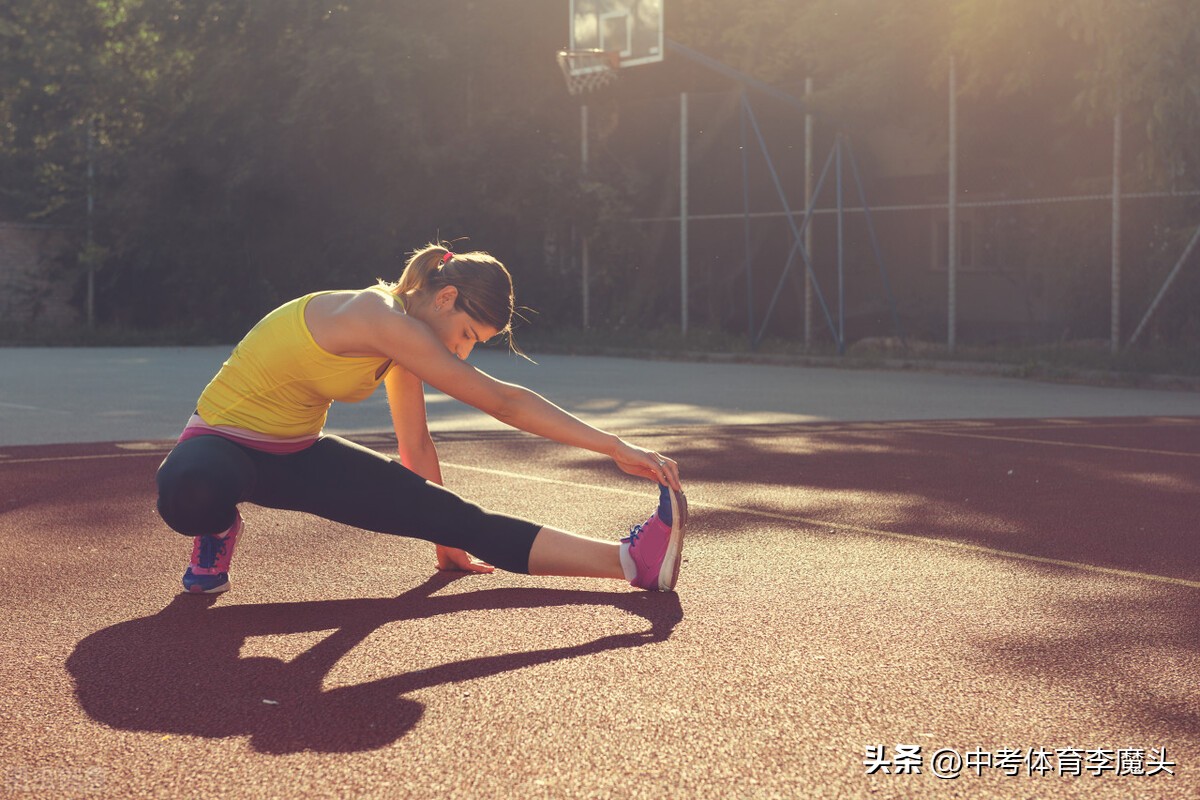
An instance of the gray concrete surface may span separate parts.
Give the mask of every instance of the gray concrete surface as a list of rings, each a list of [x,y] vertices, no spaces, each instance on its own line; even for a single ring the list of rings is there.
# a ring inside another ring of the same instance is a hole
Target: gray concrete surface
[[[478,351],[470,361],[489,374],[533,388],[574,413],[608,430],[639,430],[667,425],[935,419],[1191,415],[1200,413],[1200,393],[1182,391],[1110,388],[1034,382],[1007,378],[926,373],[730,364],[660,362],[604,357],[536,356],[536,365],[502,352]],[[230,350],[225,346],[174,348],[0,348],[0,445],[169,439],[178,434],[202,389]],[[359,404],[335,404],[327,430],[342,433],[385,430],[390,424],[384,391]],[[439,393],[429,392],[428,409],[434,431],[497,429],[504,425]]]

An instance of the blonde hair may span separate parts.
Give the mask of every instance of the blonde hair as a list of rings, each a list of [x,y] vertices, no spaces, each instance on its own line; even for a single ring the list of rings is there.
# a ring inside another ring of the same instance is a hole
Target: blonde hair
[[[516,351],[512,341],[512,325],[515,308],[515,300],[511,275],[501,262],[486,252],[454,253],[446,243],[431,243],[410,254],[398,283],[379,282],[396,296],[425,291],[436,292],[447,286],[454,286],[458,292],[454,308],[465,312],[473,319],[497,329],[498,333],[508,337],[510,346]]]

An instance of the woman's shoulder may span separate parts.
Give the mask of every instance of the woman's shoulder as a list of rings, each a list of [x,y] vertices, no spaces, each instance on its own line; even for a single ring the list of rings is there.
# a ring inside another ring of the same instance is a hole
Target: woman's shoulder
[[[350,292],[353,296],[353,300],[362,305],[368,305],[374,309],[380,309],[405,315],[406,309],[403,301],[387,284],[377,284]]]
[[[356,315],[381,311],[392,311],[404,313],[404,306],[400,299],[384,286],[377,285],[358,289],[337,289],[314,292],[299,299],[306,302],[310,310],[319,314],[338,315]]]
[[[392,335],[402,335],[407,328],[405,313],[399,298],[385,291],[379,291],[374,286],[362,289],[326,291],[312,296],[305,310],[305,322],[314,338],[322,347],[336,354],[351,356],[370,356],[387,353],[379,349],[380,338]]]

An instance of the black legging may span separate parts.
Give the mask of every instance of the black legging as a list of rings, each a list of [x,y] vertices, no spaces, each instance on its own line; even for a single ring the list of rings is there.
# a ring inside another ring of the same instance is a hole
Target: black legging
[[[234,522],[237,504],[246,501],[267,507],[300,511],[363,529],[423,539],[444,546],[459,548],[504,570],[528,574],[528,555],[540,526],[521,519],[487,511],[418,476],[397,461],[337,436],[322,435],[312,446],[294,454],[274,455],[251,449],[216,435],[202,435],[179,443],[164,460],[157,473],[159,513],[171,528],[186,536],[212,535],[227,529]]]

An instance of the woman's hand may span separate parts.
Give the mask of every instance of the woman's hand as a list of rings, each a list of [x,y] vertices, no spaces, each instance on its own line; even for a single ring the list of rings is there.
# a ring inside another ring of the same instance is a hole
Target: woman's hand
[[[656,452],[619,440],[616,451],[612,456],[618,467],[626,473],[658,482],[669,486],[676,491],[682,491],[678,465],[675,461]]]
[[[473,573],[491,573],[495,570],[494,566],[475,559],[464,550],[436,545],[437,563],[438,570],[449,571],[459,571]]]

